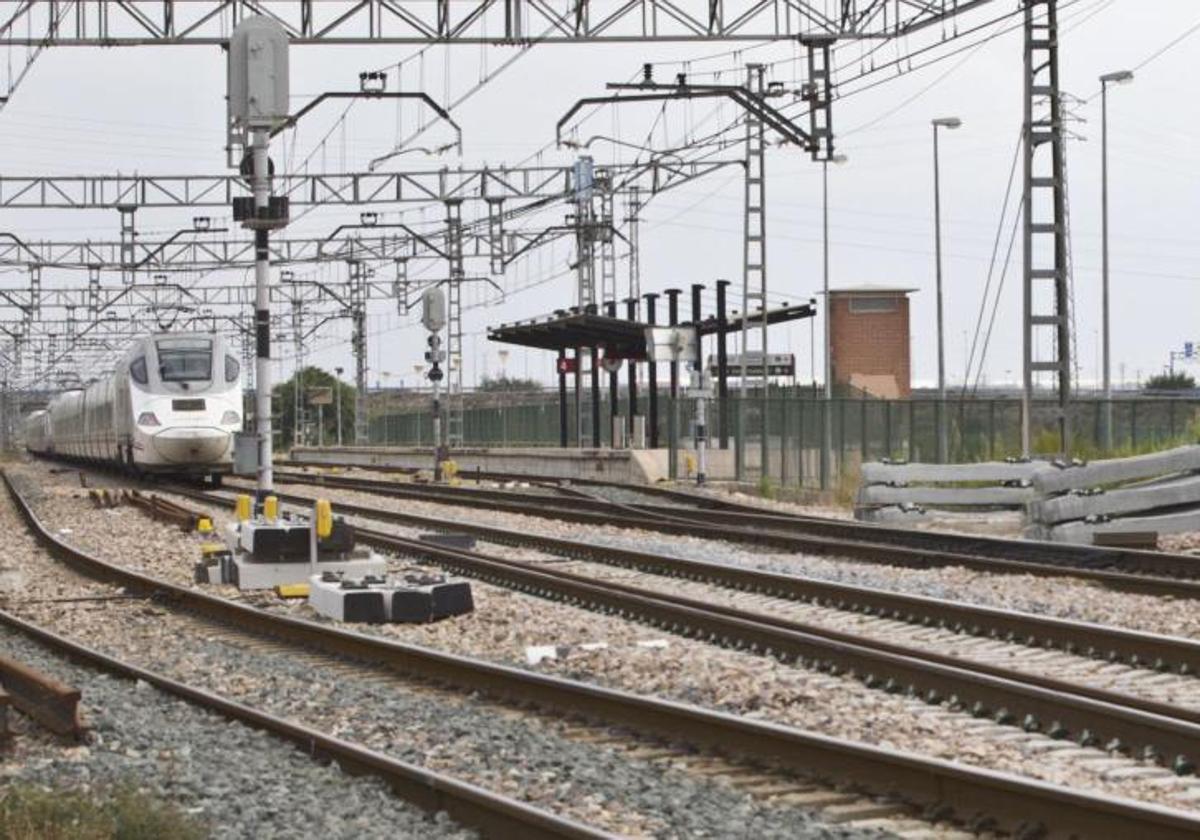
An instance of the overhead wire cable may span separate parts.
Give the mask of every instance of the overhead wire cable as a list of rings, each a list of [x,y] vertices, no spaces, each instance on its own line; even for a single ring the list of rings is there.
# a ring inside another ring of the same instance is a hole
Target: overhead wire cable
[[[1008,209],[1016,179],[1016,174],[1024,133],[1022,129],[1018,134],[1003,201],[986,277],[985,287],[981,299],[973,337],[971,342],[967,365],[967,372],[964,378],[963,394],[965,398],[970,378],[970,373],[974,365],[981,336],[983,322],[994,277],[994,272],[1005,225],[1006,225]],[[982,368],[983,359],[981,354],[980,364]]]

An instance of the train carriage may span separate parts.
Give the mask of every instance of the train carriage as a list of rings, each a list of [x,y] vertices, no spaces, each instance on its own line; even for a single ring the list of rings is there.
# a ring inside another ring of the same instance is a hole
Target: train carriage
[[[234,434],[242,428],[242,397],[240,364],[223,337],[211,334],[187,333],[163,333],[141,338],[128,349],[112,375],[91,383],[86,389],[67,392],[54,399],[46,412],[36,412],[26,420],[26,446],[34,453],[123,466],[136,472],[215,477],[231,471]]]

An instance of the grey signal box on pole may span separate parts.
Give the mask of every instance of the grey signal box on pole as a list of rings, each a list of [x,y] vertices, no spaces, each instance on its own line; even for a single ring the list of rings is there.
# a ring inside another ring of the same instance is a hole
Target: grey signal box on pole
[[[426,290],[422,296],[422,324],[429,332],[438,333],[444,328],[446,321],[446,300],[444,291],[439,285]]]
[[[253,16],[241,22],[231,35],[228,53],[228,89],[227,104],[229,128],[229,147],[246,146],[247,131],[255,129],[273,130],[286,123],[289,117],[289,37],[279,22],[264,16]],[[240,161],[231,161],[231,165],[237,166]]]

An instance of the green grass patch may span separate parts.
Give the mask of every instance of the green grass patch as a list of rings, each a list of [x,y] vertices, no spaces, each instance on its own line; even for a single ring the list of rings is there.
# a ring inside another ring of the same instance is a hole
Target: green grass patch
[[[208,835],[204,826],[169,803],[125,785],[97,792],[45,789],[34,785],[16,784],[0,793],[0,840],[158,840],[165,837],[174,840],[200,840]]]

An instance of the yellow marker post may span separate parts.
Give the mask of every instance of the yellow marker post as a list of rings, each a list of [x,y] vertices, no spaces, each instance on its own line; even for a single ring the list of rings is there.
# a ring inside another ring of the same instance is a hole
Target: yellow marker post
[[[250,496],[246,494],[241,494],[237,497],[236,504],[236,516],[239,522],[246,522],[251,518],[252,512],[252,500]]]
[[[333,525],[333,517],[331,504],[329,500],[325,499],[317,499],[314,504],[314,514],[318,538],[323,539],[327,538],[332,535]]]
[[[310,586],[307,582],[297,584],[282,584],[275,587],[276,594],[281,598],[287,599],[294,598],[306,598],[310,593]]]
[[[210,533],[214,530],[211,518],[207,517],[199,517],[197,523],[196,528],[197,532],[204,534]]]
[[[326,499],[318,498],[314,503],[311,519],[310,540],[310,561],[311,573],[314,577],[317,573],[318,551],[318,540],[327,538],[332,534],[333,526],[333,517],[331,503]]]
[[[279,504],[279,500],[275,495],[270,495],[265,498],[263,505],[263,515],[266,520],[273,523],[278,520]]]

